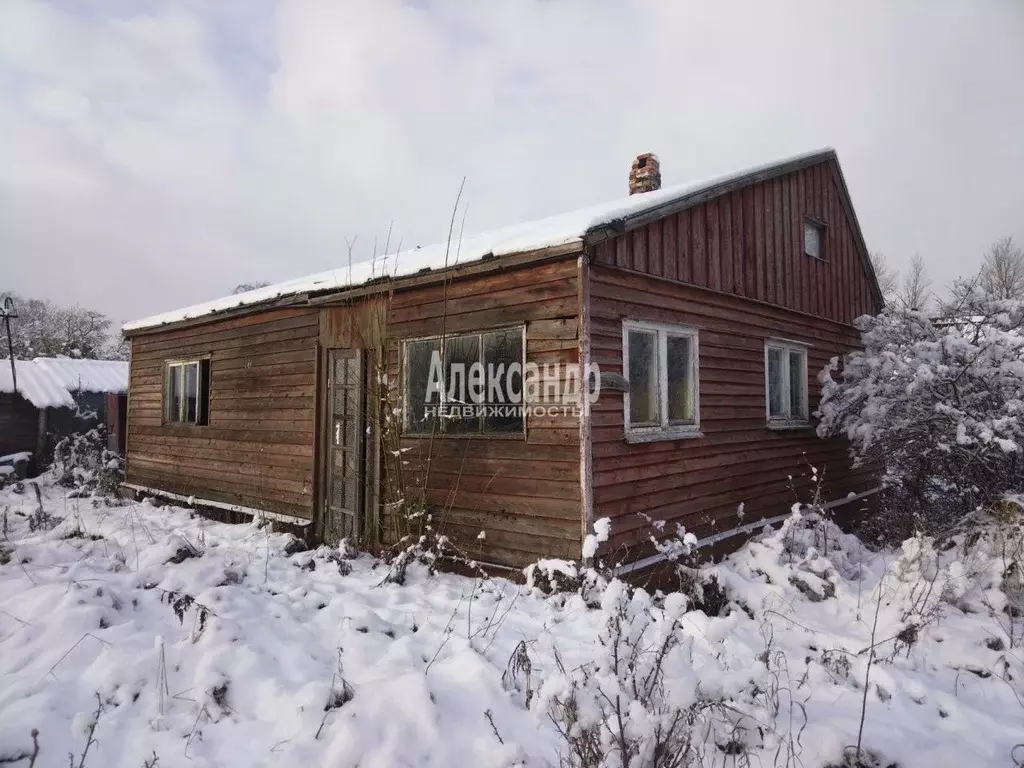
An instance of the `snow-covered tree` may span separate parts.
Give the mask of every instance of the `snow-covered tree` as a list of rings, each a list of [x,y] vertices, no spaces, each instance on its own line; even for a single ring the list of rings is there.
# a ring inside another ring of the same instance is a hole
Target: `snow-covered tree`
[[[76,306],[62,308],[50,301],[12,295],[17,316],[10,321],[15,358],[28,359],[39,356],[47,357],[62,356],[91,359],[103,358],[111,343],[110,334],[111,321],[103,313]],[[0,355],[5,359],[8,355],[7,344],[0,344]]]
[[[905,530],[892,529],[896,535],[911,527],[927,529],[951,523],[979,506],[992,504],[1006,492],[1024,487],[1024,331],[1024,303],[990,297],[974,288],[961,297],[958,314],[934,320],[917,311],[891,307],[878,316],[859,319],[863,349],[849,354],[843,362],[835,357],[822,373],[819,436],[844,435],[851,441],[851,453],[858,464],[875,463],[886,472],[886,508],[898,516]]]

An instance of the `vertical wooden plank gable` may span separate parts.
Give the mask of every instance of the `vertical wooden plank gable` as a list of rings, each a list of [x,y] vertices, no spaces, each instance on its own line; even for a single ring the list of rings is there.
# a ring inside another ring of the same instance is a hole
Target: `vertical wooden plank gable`
[[[598,249],[595,263],[613,264],[619,267],[745,297],[847,323],[872,308],[870,280],[858,248],[857,239],[842,202],[838,173],[830,162],[825,162],[741,188],[646,224],[614,238],[614,245]],[[813,259],[804,253],[803,228],[806,215],[825,223],[824,260]]]

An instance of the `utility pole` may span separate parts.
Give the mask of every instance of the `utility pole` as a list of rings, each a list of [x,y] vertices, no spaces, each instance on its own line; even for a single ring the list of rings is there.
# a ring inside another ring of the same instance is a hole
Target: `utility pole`
[[[12,337],[10,323],[11,319],[19,317],[16,312],[13,297],[7,296],[4,300],[0,314],[4,321],[6,332],[10,363],[12,376],[13,392],[17,395],[17,389],[16,366],[14,357]]]

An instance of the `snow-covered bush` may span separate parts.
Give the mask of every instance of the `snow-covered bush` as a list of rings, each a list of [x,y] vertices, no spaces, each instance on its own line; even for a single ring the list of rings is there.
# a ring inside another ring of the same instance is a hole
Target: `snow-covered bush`
[[[565,741],[564,764],[573,768],[680,768],[700,764],[700,753],[710,727],[710,715],[721,703],[700,695],[691,652],[692,639],[684,634],[679,622],[686,609],[685,597],[673,594],[655,619],[650,596],[642,590],[631,590],[625,583],[614,579],[606,589],[600,606],[606,620],[598,638],[598,650],[593,662],[570,670],[559,661],[558,672],[545,681],[539,692],[540,702]]]
[[[107,449],[104,433],[101,429],[93,429],[83,434],[74,434],[64,438],[56,444],[51,468],[55,481],[62,486],[72,489],[70,495],[82,497],[97,494],[103,496],[116,496],[124,476],[123,461],[118,454]]]
[[[901,540],[915,530],[932,531],[944,528],[975,509],[997,503],[1007,491],[1018,490],[1024,481],[1021,449],[1024,444],[1024,334],[1024,306],[1021,302],[991,299],[972,291],[947,318],[933,320],[918,312],[889,308],[878,316],[859,318],[863,349],[849,354],[843,362],[835,357],[821,373],[820,436],[844,435],[849,439],[855,463],[880,465],[885,471],[884,508],[889,511],[887,534]]]
[[[615,558],[599,551],[611,538],[612,520],[604,516],[594,521],[593,532],[585,535],[581,551],[582,560],[541,559],[522,569],[528,589],[548,596],[578,594],[590,608],[600,607],[604,591],[620,572]],[[702,588],[707,576],[701,568],[696,549],[697,539],[681,525],[676,524],[674,534],[665,534],[665,522],[642,514],[652,528],[648,538],[653,551],[659,555],[675,577],[673,590],[686,593],[690,599],[703,603]],[[647,587],[656,582],[662,586],[673,584],[673,579],[664,579],[664,567],[641,571],[627,579],[630,583]]]

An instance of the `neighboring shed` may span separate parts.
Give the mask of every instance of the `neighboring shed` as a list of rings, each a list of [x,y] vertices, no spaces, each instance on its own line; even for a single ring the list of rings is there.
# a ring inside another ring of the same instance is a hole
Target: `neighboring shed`
[[[27,452],[31,453],[39,466],[47,460],[56,442],[62,437],[103,425],[107,429],[109,448],[123,453],[128,373],[128,362],[119,361],[83,360],[67,358],[36,358],[30,361],[16,360],[17,392],[15,392],[10,360],[0,360],[0,455]]]
[[[654,155],[638,156],[630,175],[630,197],[604,205],[386,257],[147,318],[124,327],[132,348],[126,484],[137,491],[309,525],[320,539],[391,543],[402,533],[394,513],[416,495],[427,502],[432,524],[480,562],[516,567],[541,557],[579,558],[584,535],[597,517],[613,517],[611,545],[630,560],[645,556],[649,520],[684,524],[708,542],[786,510],[794,495],[808,492],[808,461],[823,470],[825,499],[837,507],[868,496],[878,483],[871,469],[852,469],[842,441],[817,439],[812,414],[822,363],[858,346],[854,317],[881,309],[882,300],[835,151],[822,150],[706,181],[660,189],[661,170]],[[528,390],[533,367],[535,393],[560,392],[563,407],[500,409],[490,393]],[[596,363],[603,386],[594,404],[578,393]],[[488,393],[482,410],[452,392],[467,382]],[[498,364],[519,371],[519,380],[489,371]]]

